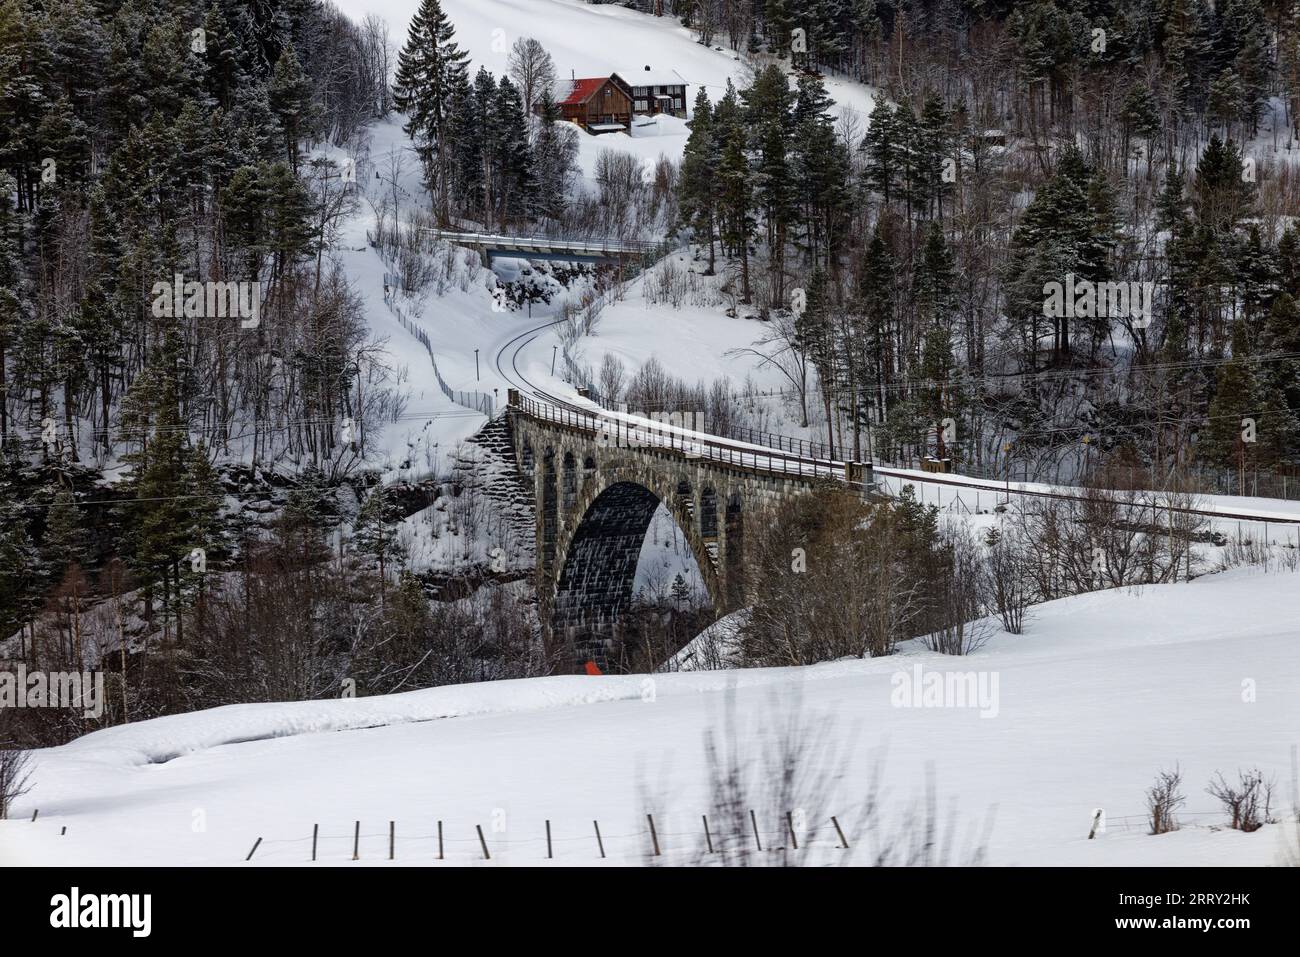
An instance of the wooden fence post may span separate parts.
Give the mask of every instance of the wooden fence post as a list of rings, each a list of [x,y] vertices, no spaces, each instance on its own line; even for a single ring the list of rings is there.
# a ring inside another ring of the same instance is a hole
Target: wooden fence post
[[[702,815],[708,853],[714,853],[709,826],[707,818],[707,815]]]
[[[259,837],[248,854],[246,858],[246,862],[252,859],[254,854],[262,842],[263,838]]]
[[[756,816],[754,810],[750,809],[750,815],[753,832],[758,850],[762,851],[761,841],[756,821]]]
[[[319,824],[317,823],[313,825],[312,848],[312,855],[311,859],[314,863],[317,859],[318,833],[319,828]]]
[[[359,828],[360,822],[356,820],[354,830],[354,849],[353,860],[359,860]]]
[[[443,827],[443,823],[440,819],[437,823],[438,831],[438,859],[443,861],[444,857]]]
[[[553,854],[551,828],[551,824],[549,820],[546,820],[545,825],[546,831],[547,853],[547,859],[553,859]]]
[[[476,829],[479,837],[485,860],[490,859],[490,855],[484,836],[481,825],[476,825]]]
[[[850,846],[836,817],[832,816],[831,818],[844,849],[848,849]]]
[[[593,825],[598,843],[599,852],[602,859],[606,857],[603,845],[603,842],[599,828],[598,821],[593,820]]]
[[[652,814],[647,814],[647,818],[649,825],[654,851],[654,856],[661,856],[660,848],[655,825]]]

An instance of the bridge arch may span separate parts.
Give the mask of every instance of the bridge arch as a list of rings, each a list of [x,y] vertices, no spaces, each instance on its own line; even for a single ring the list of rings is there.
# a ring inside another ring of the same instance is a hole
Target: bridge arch
[[[617,428],[607,429],[577,410],[524,399],[511,392],[508,423],[519,469],[532,489],[536,521],[536,587],[539,617],[547,650],[562,669],[596,658],[605,635],[613,636],[621,614],[632,604],[637,562],[654,513],[662,505],[674,519],[689,546],[716,616],[744,606],[746,599],[745,525],[761,520],[762,509],[812,488],[816,475],[771,468],[762,460],[748,460],[753,446],[745,445],[713,455],[672,444],[659,445],[639,434],[632,443]],[[808,462],[796,459],[801,470]]]
[[[716,613],[724,612],[725,598],[713,555],[693,521],[693,503],[679,496],[679,481],[668,476],[649,475],[643,470],[604,469],[595,473],[585,485],[555,551],[554,593],[549,605],[549,626],[554,642],[565,645],[576,661],[594,660],[603,667],[606,649],[622,615],[633,601],[637,566],[649,526],[660,504],[664,505],[684,534]]]

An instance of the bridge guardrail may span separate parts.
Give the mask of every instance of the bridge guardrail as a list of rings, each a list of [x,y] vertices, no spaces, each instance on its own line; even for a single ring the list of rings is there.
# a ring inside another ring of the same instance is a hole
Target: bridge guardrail
[[[444,230],[430,229],[435,238],[453,244],[474,246],[489,245],[506,248],[546,250],[560,250],[577,254],[619,254],[638,255],[652,253],[659,249],[662,244],[647,241],[607,239],[591,240],[541,236],[515,236],[499,234],[457,232]]]
[[[612,443],[665,448],[717,462],[756,471],[809,478],[828,477],[865,489],[875,485],[869,480],[875,475],[903,482],[940,485],[969,490],[979,489],[1022,497],[1082,502],[1088,496],[1058,489],[1031,489],[983,479],[978,487],[959,476],[920,475],[893,468],[811,457],[786,452],[780,448],[755,447],[758,443],[742,443],[715,437],[632,423],[614,414],[594,412],[564,403],[544,402],[520,396],[511,403],[532,417],[592,433],[609,435]],[[1206,518],[1296,527],[1300,534],[1300,516],[1224,508],[1182,506],[1171,503],[1157,504],[1155,492],[1147,492],[1154,497],[1149,504],[1164,513],[1195,514]],[[851,478],[851,472],[861,467],[864,480]],[[782,436],[792,444],[802,441]]]
[[[802,478],[832,478],[863,489],[869,484],[852,474],[856,468],[868,468],[857,463],[809,458],[769,448],[745,444],[654,425],[634,423],[613,414],[594,412],[566,404],[545,402],[519,395],[512,403],[518,410],[535,419],[577,429],[595,435],[607,435],[610,443],[619,447],[653,447],[677,451],[691,458],[699,458],[749,470]]]

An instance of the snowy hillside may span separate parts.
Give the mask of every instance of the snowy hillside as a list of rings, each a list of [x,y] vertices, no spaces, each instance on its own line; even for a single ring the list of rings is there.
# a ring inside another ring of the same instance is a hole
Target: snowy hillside
[[[801,668],[618,677],[559,677],[440,688],[381,698],[228,707],[109,729],[37,754],[36,786],[0,828],[3,862],[239,864],[261,837],[252,865],[308,863],[313,825],[320,825],[320,863],[351,863],[354,822],[359,821],[361,863],[387,864],[389,821],[394,821],[396,864],[435,863],[438,821],[443,821],[446,864],[473,864],[483,857],[474,826],[481,824],[494,864],[545,865],[545,821],[551,821],[556,864],[601,864],[591,822],[599,821],[609,864],[644,863],[651,847],[644,814],[652,812],[667,861],[691,860],[703,843],[700,814],[710,814],[717,842],[750,839],[730,833],[716,810],[703,739],[712,729],[751,766],[744,800],[756,809],[765,847],[787,845],[781,814],[791,810],[806,861],[865,861],[870,842],[907,835],[932,772],[949,856],[983,845],[991,863],[1113,865],[1276,864],[1298,849],[1289,824],[1269,824],[1251,835],[1222,828],[1224,813],[1203,790],[1213,774],[1257,767],[1275,780],[1273,815],[1292,814],[1291,754],[1300,733],[1300,659],[1293,653],[1300,616],[1300,593],[1292,576],[1236,572],[1183,584],[1089,594],[1037,607],[1024,636],[999,635],[971,658],[947,658],[909,647],[897,656]],[[974,672],[986,696],[976,707],[899,707],[919,667],[921,673]],[[1188,797],[1180,831],[1155,837],[1145,834],[1143,794],[1158,770],[1181,767]],[[791,808],[782,808],[770,776],[757,770],[778,757],[778,732],[794,723],[812,729]],[[877,774],[883,809],[870,836],[862,808]],[[855,851],[841,850],[829,816],[835,815]],[[1105,810],[1105,830],[1087,840],[1095,808]],[[735,697],[735,740],[725,730],[728,697]]]
[[[386,477],[409,480],[445,469],[454,446],[476,430],[483,421],[442,397],[424,349],[398,321],[398,309],[431,336],[440,374],[451,388],[493,393],[500,403],[519,379],[563,390],[563,366],[551,371],[561,340],[557,329],[545,327],[559,317],[563,297],[524,311],[494,309],[490,291],[495,282],[489,273],[464,266],[469,250],[452,251],[463,259],[449,288],[386,301],[382,285],[389,268],[366,242],[386,202],[400,208],[402,217],[430,208],[412,145],[402,129],[404,117],[397,114],[370,126],[367,146],[358,158],[361,202],[346,226],[339,258],[364,301],[371,330],[386,341],[392,367],[403,370],[411,415],[388,427],[383,438]],[[537,38],[552,56],[560,79],[640,70],[647,66],[675,70],[688,81],[688,103],[702,86],[716,103],[730,80],[743,86],[750,69],[730,51],[703,46],[672,17],[656,18],[614,5],[591,5],[573,0],[449,0],[443,5],[473,71],[481,67],[504,76],[511,44],[521,36]],[[723,315],[732,299],[719,291],[722,279],[697,276],[689,295],[671,306],[646,292],[644,279],[631,284],[622,299],[607,306],[598,328],[570,351],[577,364],[597,369],[606,354],[618,356],[632,372],[654,356],[690,382],[729,375],[738,389],[750,378],[756,388],[769,391],[789,386],[779,371],[742,352],[766,334],[765,327],[747,318]],[[643,159],[681,158],[689,131],[681,120],[662,116],[646,130],[597,137],[578,130],[578,165],[590,185],[599,153],[612,148]],[[394,44],[404,42],[417,0],[342,0],[341,10],[358,21],[372,12],[386,18]],[[873,93],[862,84],[828,76],[827,91],[861,132],[873,103]],[[680,255],[653,271],[656,278],[671,268],[676,283],[686,283],[690,257]],[[764,425],[798,434],[798,420],[770,419]],[[511,346],[509,357],[502,350],[529,328],[539,333]],[[507,259],[496,266],[500,276],[516,279]],[[348,159],[342,150],[322,151],[340,163]]]
[[[724,93],[728,78],[740,87],[749,70],[737,55],[719,45],[705,47],[672,16],[656,18],[615,5],[591,5],[575,0],[446,0],[442,6],[455,27],[457,43],[468,53],[471,71],[484,67],[498,76],[506,74],[509,48],[520,37],[534,37],[553,57],[559,78],[605,76],[615,72],[630,74],[649,66],[657,70],[674,70],[686,80],[688,108],[702,87],[715,103]],[[679,160],[689,131],[669,117],[659,135],[642,137],[619,134],[596,136],[581,134],[579,163],[589,176],[600,149],[618,149],[651,160],[662,154]],[[385,18],[397,43],[406,36],[411,18],[418,6],[417,0],[341,0],[338,7],[355,20],[373,12]],[[831,77],[826,89],[845,113],[853,114],[862,129],[873,105],[872,93],[860,84]]]

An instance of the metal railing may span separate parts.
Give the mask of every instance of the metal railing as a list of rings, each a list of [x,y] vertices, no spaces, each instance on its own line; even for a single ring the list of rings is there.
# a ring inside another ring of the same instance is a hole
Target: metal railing
[[[776,448],[759,441],[739,440],[676,429],[670,425],[636,420],[610,411],[596,412],[560,402],[546,402],[518,395],[511,406],[530,417],[603,437],[601,441],[616,447],[661,448],[755,472],[807,478],[825,477],[840,480],[860,489],[875,488],[877,478],[955,488],[970,493],[987,492],[1009,496],[1067,501],[1084,501],[1090,496],[1086,490],[1069,488],[1031,489],[1008,482],[980,480],[958,475],[918,474],[892,468],[802,454],[802,448],[819,449],[819,444],[768,433],[739,429],[733,431],[748,432],[754,439],[784,439]],[[1176,504],[1168,500],[1158,506],[1163,513],[1195,514],[1206,518],[1300,528],[1300,515],[1276,514],[1251,510]],[[1142,503],[1154,508],[1159,493],[1144,493],[1155,497]]]
[[[536,420],[555,424],[599,437],[600,443],[619,448],[655,448],[679,453],[688,458],[701,459],[755,472],[807,479],[824,478],[835,479],[857,487],[866,487],[867,467],[848,462],[813,458],[784,451],[681,430],[667,424],[635,420],[616,414],[592,411],[561,403],[546,402],[523,396],[512,399],[512,408]]]
[[[608,238],[585,240],[543,236],[528,236],[456,232],[437,229],[428,229],[435,238],[455,245],[491,247],[507,250],[546,252],[566,252],[578,255],[642,255],[654,253],[662,247],[662,243]]]

